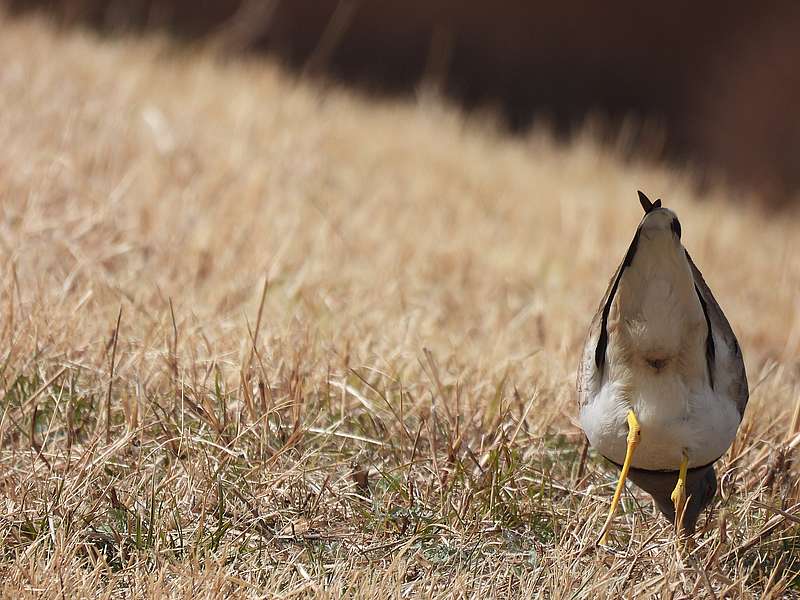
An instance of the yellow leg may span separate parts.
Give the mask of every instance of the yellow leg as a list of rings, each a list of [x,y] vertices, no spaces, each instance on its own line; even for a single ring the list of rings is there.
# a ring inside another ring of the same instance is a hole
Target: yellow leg
[[[686,482],[688,466],[688,453],[684,450],[679,472],[678,480],[672,493],[671,498],[675,507],[675,525],[676,529],[682,528],[683,515],[687,501],[686,494]]]
[[[599,544],[606,544],[608,538],[610,527],[614,514],[619,503],[624,484],[631,465],[633,454],[640,440],[640,426],[633,410],[628,410],[627,419],[629,430],[627,438],[627,444],[626,453],[619,479],[612,501],[610,509],[599,539]]]

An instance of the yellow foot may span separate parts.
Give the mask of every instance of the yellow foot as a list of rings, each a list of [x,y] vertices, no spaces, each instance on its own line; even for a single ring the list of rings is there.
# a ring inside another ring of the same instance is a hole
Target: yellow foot
[[[675,507],[675,525],[677,531],[682,529],[683,518],[687,500],[686,495],[686,483],[688,464],[688,454],[684,448],[683,455],[680,467],[678,480],[674,489],[671,495],[671,499]]]
[[[625,458],[606,521],[603,526],[600,536],[597,543],[605,545],[607,542],[611,524],[614,514],[619,503],[624,484],[631,465],[633,454],[640,440],[640,426],[633,410],[628,410],[627,419],[629,430],[627,438],[627,445]]]

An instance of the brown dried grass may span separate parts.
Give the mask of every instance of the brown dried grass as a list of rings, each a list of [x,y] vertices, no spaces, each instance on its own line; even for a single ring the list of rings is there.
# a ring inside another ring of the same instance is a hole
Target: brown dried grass
[[[486,117],[468,117],[428,97],[382,102],[287,76],[269,62],[219,62],[201,48],[178,49],[158,40],[99,40],[81,33],[56,33],[41,20],[3,21],[0,39],[0,470],[0,589],[5,597],[546,597],[790,597],[800,590],[800,492],[794,460],[800,440],[799,214],[771,218],[748,205],[727,203],[724,188],[697,195],[683,174],[622,159],[587,136],[563,146],[541,131],[520,139],[503,136]],[[582,437],[574,421],[574,371],[586,326],[638,220],[637,187],[662,198],[681,215],[685,240],[741,338],[753,393],[740,436],[722,463],[721,499],[700,525],[694,548],[678,551],[671,528],[634,489],[627,494],[610,550],[593,550],[615,475],[590,454],[586,477],[577,478]]]

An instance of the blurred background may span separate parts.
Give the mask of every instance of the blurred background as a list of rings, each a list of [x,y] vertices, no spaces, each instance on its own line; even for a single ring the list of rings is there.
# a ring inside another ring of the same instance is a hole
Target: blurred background
[[[87,25],[110,35],[147,30],[164,31],[189,41],[214,44],[224,53],[270,52],[295,71],[356,85],[378,94],[410,94],[428,90],[443,94],[466,108],[492,111],[514,132],[536,125],[548,126],[564,138],[588,127],[629,153],[667,160],[695,174],[698,184],[721,180],[774,206],[787,205],[800,196],[800,3],[786,0],[771,2],[692,2],[650,3],[628,0],[613,3],[501,1],[492,3],[459,0],[147,0],[0,0],[13,12],[47,11],[63,26]]]

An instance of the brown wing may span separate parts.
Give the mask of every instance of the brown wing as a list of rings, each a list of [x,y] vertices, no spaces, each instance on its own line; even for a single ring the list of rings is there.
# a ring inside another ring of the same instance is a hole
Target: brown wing
[[[603,325],[603,315],[605,307],[612,301],[620,271],[624,268],[624,264],[620,264],[611,279],[601,302],[593,318],[585,340],[580,363],[578,367],[576,386],[578,394],[578,409],[582,408],[589,398],[597,392],[602,378],[602,364],[598,366],[596,359],[598,345],[600,341]]]
[[[699,270],[692,260],[687,251],[686,256],[692,271],[694,282],[699,293],[704,301],[714,341],[715,350],[713,379],[716,390],[728,396],[736,405],[741,416],[744,412],[749,398],[747,378],[741,350],[736,337],[728,321]]]
[[[625,268],[631,265],[637,250],[641,226],[641,221],[621,263],[616,270],[610,281],[606,291],[592,322],[586,339],[577,377],[578,405],[579,409],[594,395],[599,391],[605,365],[605,355],[608,342],[607,322],[619,281]]]

